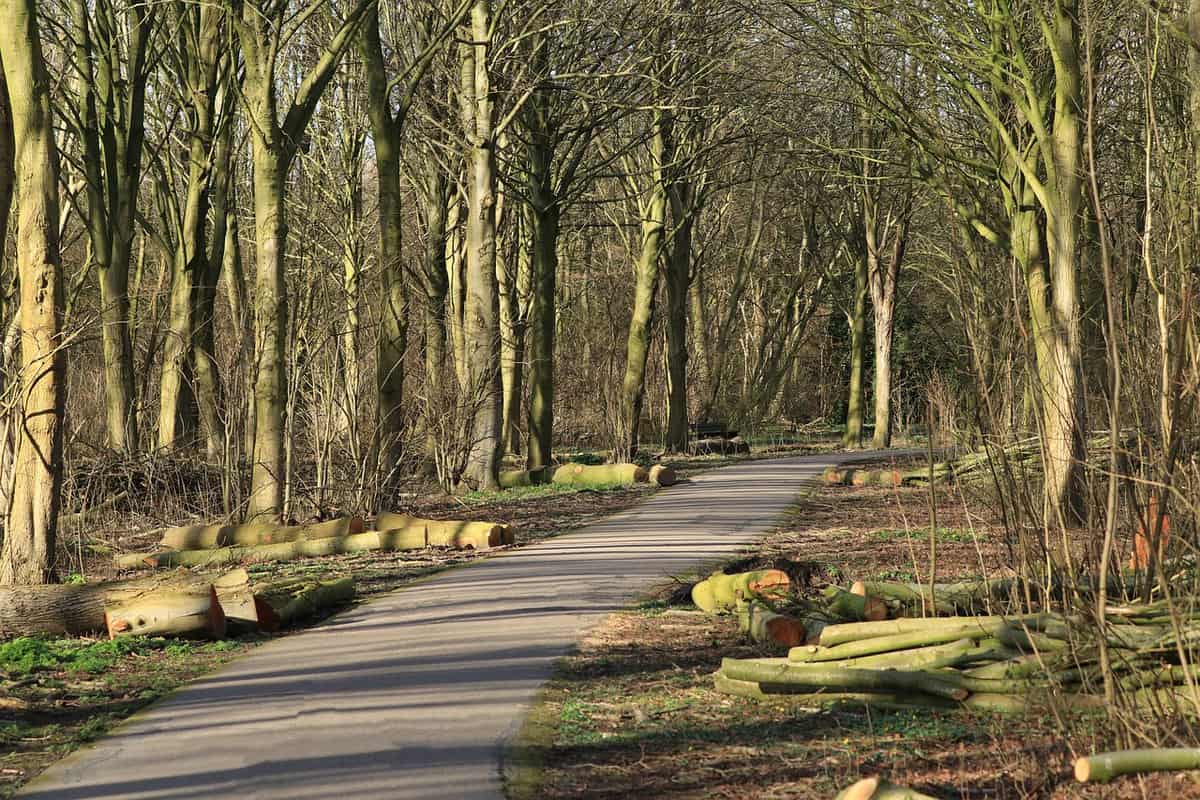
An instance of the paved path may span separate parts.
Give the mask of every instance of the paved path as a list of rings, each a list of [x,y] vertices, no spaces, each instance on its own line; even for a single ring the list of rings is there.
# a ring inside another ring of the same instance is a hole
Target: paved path
[[[806,483],[837,458],[824,456],[753,462],[709,472],[659,493],[637,507],[579,531],[451,571],[347,611],[310,631],[273,641],[139,714],[113,734],[59,762],[20,795],[41,800],[100,800],[110,798],[258,798],[301,799],[502,798],[500,763],[505,742],[516,733],[540,685],[550,676],[554,662],[606,614],[623,607],[658,580],[743,547],[772,526]]]

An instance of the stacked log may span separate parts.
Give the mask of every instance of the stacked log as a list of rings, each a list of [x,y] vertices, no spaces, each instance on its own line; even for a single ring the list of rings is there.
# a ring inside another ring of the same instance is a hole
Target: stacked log
[[[514,543],[515,527],[496,523],[430,520],[385,512],[376,517],[376,530],[317,538],[302,536],[275,543],[238,545],[208,549],[175,550],[121,555],[116,558],[116,565],[121,568],[144,567],[188,567],[211,568],[231,565],[288,561],[303,558],[376,551],[393,551],[443,547],[481,550]],[[328,534],[335,526],[324,522],[318,532]],[[338,521],[340,525],[353,527],[353,523]],[[300,526],[311,529],[319,526]]]
[[[340,537],[364,531],[363,519],[357,515],[323,522],[292,526],[271,522],[255,522],[239,525],[199,525],[168,528],[163,533],[161,545],[164,550],[182,550],[211,549],[232,546],[258,545],[305,540]]]

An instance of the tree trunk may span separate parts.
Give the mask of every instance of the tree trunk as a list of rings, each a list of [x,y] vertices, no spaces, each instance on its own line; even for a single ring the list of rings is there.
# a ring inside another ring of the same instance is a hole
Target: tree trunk
[[[0,559],[0,584],[39,584],[53,579],[63,456],[62,440],[66,377],[66,356],[60,340],[64,298],[58,234],[58,158],[51,113],[51,88],[42,55],[35,0],[0,0],[0,49],[13,119],[16,172],[17,226],[17,269],[20,286],[20,401],[12,487],[5,520],[5,534]]]
[[[256,352],[257,360],[253,402],[255,409],[255,433],[252,460],[252,480],[248,517],[273,516],[282,510],[285,460],[284,433],[287,379],[286,374],[287,308],[284,259],[287,234],[285,192],[286,168],[283,160],[270,144],[254,136],[254,195],[257,262],[255,309]]]
[[[638,451],[640,421],[644,399],[646,367],[649,353],[651,328],[659,278],[658,260],[662,247],[665,224],[667,197],[663,168],[667,122],[662,112],[657,112],[650,147],[652,185],[646,198],[638,201],[641,212],[641,250],[635,269],[635,295],[626,348],[626,363],[622,391],[622,415],[625,427],[624,441],[619,444],[627,450],[623,457],[632,458]]]
[[[425,216],[426,232],[422,279],[426,298],[425,311],[425,369],[427,390],[426,415],[439,414],[445,412],[447,399],[445,380],[447,352],[446,306],[448,287],[447,260],[447,226],[451,187],[449,177],[433,158],[426,177]],[[433,438],[431,420],[426,419],[427,440],[426,449],[428,457],[434,455],[435,442]]]
[[[865,257],[857,254],[855,268],[855,281],[852,312],[847,318],[850,330],[850,373],[845,433],[843,439],[843,445],[848,448],[861,447],[863,435],[862,431],[865,406],[863,388],[868,284],[868,265]]]
[[[910,210],[906,207],[900,211],[900,218],[890,223],[891,248],[886,257],[880,252],[885,244],[876,237],[874,220],[863,220],[868,223],[867,246],[868,272],[874,322],[874,379],[873,386],[875,427],[872,447],[880,449],[891,447],[892,431],[891,385],[892,381],[892,351],[898,278],[907,243]]]
[[[14,159],[15,147],[13,137],[13,118],[4,71],[0,63],[0,253],[6,253],[8,222],[11,214],[16,165]],[[0,367],[8,367],[4,363]]]
[[[550,205],[533,208],[533,242],[531,272],[531,292],[530,387],[528,457],[528,469],[533,470],[549,466],[552,461],[555,383],[554,364],[557,317],[556,311],[557,247],[560,227],[559,210],[556,199],[546,198]]]
[[[687,376],[688,354],[688,311],[691,277],[691,258],[694,211],[692,204],[693,189],[688,181],[672,181],[668,189],[674,224],[671,248],[667,262],[667,340],[668,420],[666,444],[667,451],[686,452],[688,444],[688,391]]]
[[[508,258],[497,257],[497,282],[498,286],[501,336],[502,431],[501,436],[504,452],[517,454],[521,452],[520,426],[525,377],[524,369],[528,316],[525,312],[529,290],[531,264],[530,239],[530,213],[527,206],[521,208],[519,216],[514,215],[516,263],[515,271]]]
[[[496,279],[496,174],[495,170],[494,101],[490,81],[491,0],[475,0],[472,7],[469,37],[471,43],[460,45],[462,60],[460,99],[464,131],[469,147],[467,158],[468,210],[466,229],[466,298],[464,308],[464,334],[468,383],[467,390],[472,413],[470,448],[464,477],[471,488],[489,490],[497,488],[498,467],[502,448],[500,439],[502,399],[499,359],[499,315]]]

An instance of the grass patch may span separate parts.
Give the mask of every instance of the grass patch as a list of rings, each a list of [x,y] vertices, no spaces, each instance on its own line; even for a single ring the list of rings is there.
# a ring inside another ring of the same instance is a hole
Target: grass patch
[[[928,542],[930,535],[930,529],[926,528],[902,529],[880,529],[867,532],[866,536],[879,541],[898,541],[911,540]],[[971,542],[978,538],[982,540],[984,536],[977,533],[974,537],[970,529],[938,527],[934,534],[935,541],[952,543]]]

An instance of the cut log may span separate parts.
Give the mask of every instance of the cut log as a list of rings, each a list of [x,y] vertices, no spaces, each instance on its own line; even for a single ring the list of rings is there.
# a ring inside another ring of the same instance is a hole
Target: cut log
[[[820,640],[822,646],[827,647],[870,638],[941,629],[956,629],[966,627],[975,627],[981,634],[976,638],[983,638],[993,636],[990,632],[1008,624],[1010,620],[1019,624],[1020,618],[1007,618],[1000,616],[979,616],[974,617],[920,618],[909,618],[871,622],[830,625],[822,630]]]
[[[863,704],[890,710],[906,710],[935,708],[952,709],[958,706],[956,702],[919,693],[897,692],[815,692],[802,688],[794,688],[783,685],[775,685],[732,679],[719,672],[714,674],[714,689],[720,693],[739,696],[762,701],[783,702],[796,705],[819,706],[839,704]]]
[[[830,586],[823,593],[826,600],[829,613],[835,617],[857,621],[876,621],[885,620],[888,615],[888,609],[885,603],[877,598],[845,591],[838,587]]]
[[[762,603],[750,602],[739,607],[739,623],[741,631],[749,636],[753,641],[764,644],[773,644],[789,648],[800,645],[805,641],[806,633],[803,623],[797,618],[777,613]]]
[[[590,465],[572,463],[556,468],[551,477],[551,483],[565,485],[629,485],[649,482],[649,473],[644,467],[630,463]]]
[[[255,631],[260,629],[258,610],[254,595],[250,586],[249,576],[245,569],[236,569],[217,578],[212,583],[228,627],[238,630]]]
[[[975,623],[960,624],[953,627],[934,627],[887,636],[880,636],[851,641],[833,646],[805,647],[795,648],[789,652],[789,659],[798,662],[819,662],[836,661],[953,642],[963,639],[991,638],[1005,623],[996,623],[989,628]],[[824,633],[834,626],[829,626],[822,633],[822,641],[826,640]]]
[[[322,611],[350,601],[355,597],[355,585],[352,576],[339,579],[323,581],[308,579],[296,579],[272,583],[258,588],[255,593],[264,617],[263,629],[272,631],[298,620],[310,617]]]
[[[196,575],[186,569],[130,581],[72,585],[0,586],[0,637],[31,635],[82,635],[106,631],[105,609],[156,592],[171,592],[182,586],[205,587],[211,584],[211,578]]]
[[[702,611],[710,614],[717,613],[720,609],[714,595],[711,582],[707,579],[695,583],[692,588],[691,593],[691,598],[694,605]]]
[[[783,597],[790,588],[790,579],[786,572],[772,569],[733,574],[731,575],[719,572],[713,574],[708,579],[716,606],[718,610],[733,610],[739,601],[755,598]]]
[[[908,788],[893,784],[877,778],[862,779],[839,793],[834,800],[935,800],[937,799]]]
[[[648,481],[662,487],[666,487],[674,485],[679,481],[676,472],[670,467],[663,465],[653,465],[648,472]]]
[[[852,476],[853,470],[842,469],[835,467],[827,467],[822,474],[822,480],[825,485],[830,486],[849,485]]]
[[[161,542],[163,550],[188,550],[214,548],[231,546],[267,544],[300,540],[338,537],[363,532],[363,518],[355,516],[316,523],[294,526],[287,526],[272,522],[256,522],[239,525],[182,526],[165,530]]]
[[[376,517],[375,527],[376,531],[385,531],[390,535],[405,535],[422,530],[426,533],[427,546],[435,546],[482,549],[510,544],[515,541],[515,530],[513,526],[490,522],[423,519],[393,512],[382,512]]]
[[[110,639],[125,636],[200,635],[218,639],[225,637],[226,621],[212,583],[201,586],[185,585],[147,592],[139,596],[126,599],[106,609],[105,622]]]
[[[787,659],[752,659],[742,660],[726,658],[722,660],[721,672],[727,677],[766,684],[778,684],[796,687],[809,687],[810,691],[829,689],[845,689],[853,691],[886,691],[919,692],[958,701],[965,699],[969,694],[968,690],[954,684],[939,674],[916,671],[848,669],[818,665],[805,665],[789,663]]]
[[[1152,748],[1102,753],[1077,759],[1074,765],[1075,778],[1081,782],[1105,783],[1121,775],[1137,773],[1164,771],[1193,770],[1200,769],[1200,748]]]

